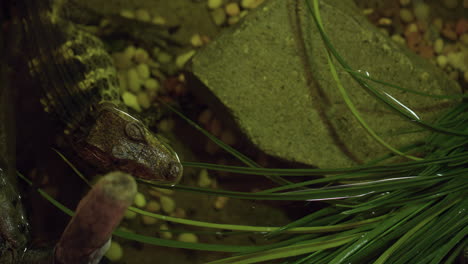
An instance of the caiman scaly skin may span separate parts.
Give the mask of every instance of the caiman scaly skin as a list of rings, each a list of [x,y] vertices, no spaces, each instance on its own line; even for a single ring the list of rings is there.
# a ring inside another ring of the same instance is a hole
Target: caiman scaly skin
[[[136,177],[168,183],[176,183],[182,176],[182,167],[176,153],[153,134],[136,118],[128,113],[120,98],[118,81],[112,59],[105,49],[103,44],[98,38],[84,30],[81,25],[74,24],[64,17],[67,2],[63,0],[18,0],[16,4],[17,22],[23,30],[22,42],[25,60],[28,65],[31,79],[35,86],[30,89],[41,89],[43,96],[40,101],[46,111],[60,120],[72,146],[79,156],[90,163],[106,171],[119,170],[129,173]]]

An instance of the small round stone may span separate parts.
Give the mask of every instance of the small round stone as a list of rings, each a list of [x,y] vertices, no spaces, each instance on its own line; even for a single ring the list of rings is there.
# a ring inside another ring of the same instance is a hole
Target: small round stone
[[[217,210],[224,208],[229,198],[227,197],[220,196],[216,198],[214,205],[215,209],[219,209]]]
[[[175,201],[171,198],[167,196],[161,196],[160,200],[163,211],[169,214],[173,212],[175,209],[176,205]]]
[[[133,46],[128,46],[124,51],[124,55],[128,57],[129,60],[133,59],[133,58],[135,54],[136,48]]]
[[[161,231],[160,234],[161,237],[167,239],[172,239],[173,235],[171,232],[165,231]],[[169,230],[169,228],[167,224],[161,224],[159,228],[159,229],[164,230]]]
[[[105,255],[109,260],[113,262],[118,261],[123,257],[123,250],[119,243],[114,241],[112,241],[109,248],[105,254]]]
[[[149,54],[148,53],[145,49],[141,48],[137,48],[135,51],[134,57],[137,62],[139,63],[143,63],[147,62],[149,58]]]
[[[132,68],[127,71],[127,79],[128,89],[132,92],[136,93],[140,91],[141,87],[141,84],[139,76],[137,70],[134,68]]]
[[[176,59],[175,63],[178,68],[182,68],[190,59],[196,52],[195,50],[191,50],[187,52],[179,55]]]
[[[135,15],[136,19],[143,21],[148,22],[151,20],[151,17],[148,11],[149,10],[143,9],[139,9],[135,11]]]
[[[129,19],[133,19],[135,18],[135,14],[132,10],[124,9],[125,10],[121,10],[120,13],[121,16]]]
[[[127,209],[124,214],[124,218],[127,219],[133,219],[135,218],[137,214],[133,211]]]
[[[158,219],[156,218],[144,215],[141,216],[142,222],[146,225],[153,225],[157,223],[158,221]]]
[[[134,201],[135,206],[142,208],[146,206],[146,199],[144,195],[142,193],[138,192],[137,193],[135,196]]]
[[[223,0],[208,0],[207,3],[208,8],[211,9],[215,9],[221,7],[223,3]]]
[[[436,57],[436,61],[438,66],[442,68],[443,68],[447,65],[448,61],[447,57],[443,55],[440,55]]]
[[[228,18],[227,22],[229,25],[233,25],[240,21],[240,16],[232,16]]]
[[[442,53],[444,45],[444,43],[443,39],[439,38],[435,40],[434,43],[433,48],[434,46],[434,51],[439,54]]]
[[[395,34],[391,36],[391,39],[395,42],[401,45],[405,45],[406,44],[406,40],[400,35],[399,34]]]
[[[414,13],[417,18],[422,21],[428,21],[430,13],[430,9],[428,5],[426,3],[422,2],[418,2],[418,3],[414,5]]]
[[[156,91],[160,88],[160,84],[159,83],[156,79],[152,78],[148,78],[144,83],[144,87],[148,90],[152,91]]]
[[[211,13],[212,18],[215,25],[219,26],[225,23],[226,19],[226,14],[222,8],[215,8]]]
[[[161,120],[158,124],[158,130],[162,131],[163,132],[169,132],[173,131],[174,127],[175,127],[175,123],[173,119],[166,118],[166,119]]]
[[[403,22],[408,23],[412,22],[414,19],[413,13],[408,9],[407,8],[404,8],[400,9],[400,17]]]
[[[253,0],[242,0],[241,3],[242,8],[247,9],[253,8],[252,7],[255,3],[257,1]]]
[[[159,212],[161,208],[160,202],[159,204],[158,202],[154,200],[150,200],[147,205],[146,208],[147,211],[152,212]]]
[[[231,16],[235,16],[239,15],[240,11],[240,9],[239,5],[235,2],[230,2],[232,3],[228,3],[225,7],[225,11],[227,15]]]
[[[194,243],[198,242],[198,238],[195,234],[191,233],[182,233],[181,235],[180,233],[177,239],[177,240],[183,242]]]
[[[151,105],[151,101],[148,94],[145,92],[139,92],[137,95],[138,104],[144,109],[148,109]]]
[[[136,68],[138,75],[140,78],[140,80],[146,80],[150,75],[150,71],[148,65],[144,63],[140,63]]]
[[[190,41],[192,45],[192,46],[197,47],[199,47],[203,45],[203,42],[201,37],[200,34],[195,34],[191,37]]]
[[[161,16],[156,16],[152,19],[152,23],[156,24],[157,25],[165,25],[167,22],[165,18]]]
[[[208,174],[208,171],[205,169],[201,169],[198,178],[198,185],[205,188],[210,186],[212,181]]]
[[[204,125],[208,125],[210,122],[213,116],[213,112],[209,109],[205,109],[199,116],[198,118],[198,122]]]
[[[131,93],[126,91],[121,96],[124,103],[126,105],[139,112],[141,112],[141,108],[139,104],[138,103],[137,97],[133,94]]]

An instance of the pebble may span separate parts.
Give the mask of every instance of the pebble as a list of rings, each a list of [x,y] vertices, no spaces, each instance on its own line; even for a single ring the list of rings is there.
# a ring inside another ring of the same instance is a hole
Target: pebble
[[[211,16],[215,25],[220,26],[225,23],[226,19],[226,14],[222,8],[217,8],[211,11]]]
[[[384,26],[392,25],[392,20],[389,18],[383,17],[378,20],[378,24]]]
[[[165,196],[161,196],[160,200],[161,206],[163,211],[169,214],[173,212],[174,211],[176,206],[175,202],[171,197]]]
[[[198,118],[198,122],[201,124],[206,125],[208,125],[211,120],[213,116],[213,112],[211,110],[207,109],[203,110],[205,111],[202,111]]]
[[[406,41],[402,36],[398,34],[395,34],[391,36],[391,39],[395,42],[401,45],[405,45]]]
[[[165,18],[161,16],[157,15],[158,16],[153,17],[152,22],[153,24],[160,25],[165,25],[167,22]]]
[[[438,54],[442,53],[444,45],[444,43],[443,39],[439,38],[435,40],[433,45],[434,47],[434,51]]]
[[[150,74],[149,66],[147,64],[143,63],[142,63],[138,65],[137,64],[136,70],[140,79],[141,80],[145,80],[149,78]]]
[[[132,10],[124,9],[125,10],[121,10],[120,13],[121,16],[129,19],[133,19],[135,18],[135,14]]]
[[[253,8],[250,6],[253,6],[255,2],[255,0],[242,0],[241,3],[241,7],[245,9]]]
[[[447,27],[444,27],[441,32],[443,36],[451,40],[455,41],[457,39],[457,35],[455,31],[454,32],[451,28]]]
[[[132,68],[127,71],[127,80],[128,88],[131,92],[135,93],[139,92],[141,88],[141,84],[137,70],[134,68]]]
[[[124,214],[124,218],[127,219],[134,219],[137,215],[137,213],[133,211],[127,209]]]
[[[135,54],[136,48],[133,46],[128,46],[124,51],[124,53],[125,57],[126,55],[129,60],[133,59],[133,58]]]
[[[109,260],[113,262],[118,261],[123,257],[123,250],[119,243],[112,240],[109,248],[105,254],[105,255]]]
[[[233,25],[240,21],[240,16],[232,16],[230,17],[229,17],[227,21],[228,25]]]
[[[446,56],[444,55],[440,55],[436,57],[436,61],[437,65],[441,68],[444,68],[447,64],[448,61]]]
[[[139,92],[137,95],[137,99],[138,103],[143,109],[147,109],[150,108],[151,104],[151,101],[149,96],[148,93],[144,92]]]
[[[443,27],[443,20],[439,17],[437,18],[435,18],[432,22],[432,24],[437,31],[441,31]]]
[[[198,242],[198,238],[195,234],[191,233],[182,233],[181,235],[180,233],[177,239],[177,240],[183,242],[194,243]]]
[[[236,143],[236,138],[234,134],[231,130],[227,129],[226,129],[222,131],[220,137],[221,140],[228,145],[232,146],[233,145]]]
[[[124,103],[124,104],[133,109],[139,112],[142,110],[138,102],[136,95],[126,91],[121,96]]]
[[[228,197],[218,196],[215,201],[214,205],[215,209],[219,209],[217,210],[224,208],[229,198]]]
[[[141,216],[142,222],[146,225],[153,225],[157,223],[158,221],[158,219],[150,216],[143,215]]]
[[[139,63],[143,63],[147,62],[149,58],[149,54],[148,53],[145,49],[141,48],[137,48],[135,51],[134,57],[137,62]]]
[[[430,13],[430,9],[428,5],[426,3],[422,2],[417,2],[414,6],[414,15],[421,21],[428,21]]]
[[[158,130],[164,132],[170,132],[174,130],[175,125],[175,121],[172,119],[167,118],[160,121],[157,126]]]
[[[223,0],[208,0],[207,5],[209,9],[216,9],[221,7],[223,3]]]
[[[179,218],[184,218],[186,217],[186,213],[184,209],[182,208],[176,208],[174,212],[171,215],[171,216]]]
[[[165,64],[170,63],[173,59],[173,58],[169,53],[161,51],[162,52],[158,52],[156,56],[157,61],[163,64]]]
[[[122,93],[128,89],[128,87],[126,75],[126,71],[119,71],[117,74],[117,75],[119,82],[120,92]]]
[[[196,34],[192,35],[192,36],[190,40],[190,43],[195,47],[199,47],[203,45],[203,42],[201,37],[200,34]]]
[[[143,84],[146,89],[152,91],[158,91],[160,87],[160,85],[158,81],[156,79],[152,78],[147,78],[149,79],[145,80],[144,84]]]
[[[216,118],[212,120],[209,127],[209,132],[215,136],[218,137],[220,136],[222,130],[221,123],[218,119],[216,119]]]
[[[455,68],[461,70],[463,70],[468,66],[466,65],[464,60],[465,54],[461,52],[455,52],[447,54],[448,63]]]
[[[212,181],[208,174],[208,171],[205,169],[201,169],[199,174],[198,177],[198,186],[205,188],[210,186]]]
[[[146,206],[146,210],[150,212],[159,212],[161,209],[161,204],[154,200],[150,200],[147,204]]]
[[[171,232],[165,231],[161,231],[160,234],[161,237],[167,239],[172,239],[173,235]],[[167,224],[161,224],[159,228],[159,229],[164,230],[169,230],[169,228]]]
[[[413,21],[414,19],[414,17],[412,13],[409,9],[405,8],[401,8],[403,9],[400,9],[400,16],[401,20],[405,22],[405,23],[409,23]]]
[[[187,52],[179,55],[176,59],[175,61],[176,65],[178,68],[182,68],[190,59],[196,52],[195,50],[191,50]]]
[[[136,207],[142,208],[146,206],[146,199],[144,195],[140,192],[137,192],[136,196],[135,194],[134,202],[135,206],[138,206]]]
[[[149,13],[146,9],[139,9],[135,11],[135,15],[136,19],[137,19],[141,21],[149,22],[151,19],[151,17]]]
[[[231,16],[235,16],[239,15],[240,11],[240,8],[238,4],[239,3],[233,2],[229,3],[225,6],[225,11],[227,15]]]

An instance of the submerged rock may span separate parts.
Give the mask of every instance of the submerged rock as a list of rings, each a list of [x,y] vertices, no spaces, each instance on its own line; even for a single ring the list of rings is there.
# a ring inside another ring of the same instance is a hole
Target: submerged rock
[[[208,90],[199,89],[201,96],[214,95],[213,105],[230,113],[242,132],[260,149],[268,154],[288,160],[321,167],[346,167],[372,160],[388,151],[367,134],[347,107],[331,74],[326,56],[327,51],[304,1],[270,0],[247,16],[241,23],[231,28],[195,55],[190,66],[192,77],[204,84]],[[320,1],[320,11],[325,29],[333,45],[353,69],[380,80],[418,91],[439,95],[460,93],[460,87],[453,81],[448,79],[439,69],[395,43],[367,21],[351,0]],[[427,132],[416,131],[421,129],[392,111],[362,88],[335,60],[339,77],[350,97],[364,119],[375,132],[391,145],[399,148],[425,138]],[[402,104],[401,108],[417,119],[430,122],[447,107],[453,105],[453,101],[441,100],[420,96],[369,82],[382,93]]]

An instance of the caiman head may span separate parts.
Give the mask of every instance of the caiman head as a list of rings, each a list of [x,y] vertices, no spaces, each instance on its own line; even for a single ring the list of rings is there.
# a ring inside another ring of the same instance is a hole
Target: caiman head
[[[100,105],[97,110],[95,121],[85,139],[79,144],[78,153],[84,160],[100,168],[107,170],[119,170],[132,174],[133,176],[147,180],[152,180],[170,184],[176,184],[181,178],[183,169],[177,154],[173,151],[171,147],[165,144],[152,133],[146,127],[142,122],[129,114],[119,109],[114,104],[106,103]]]

